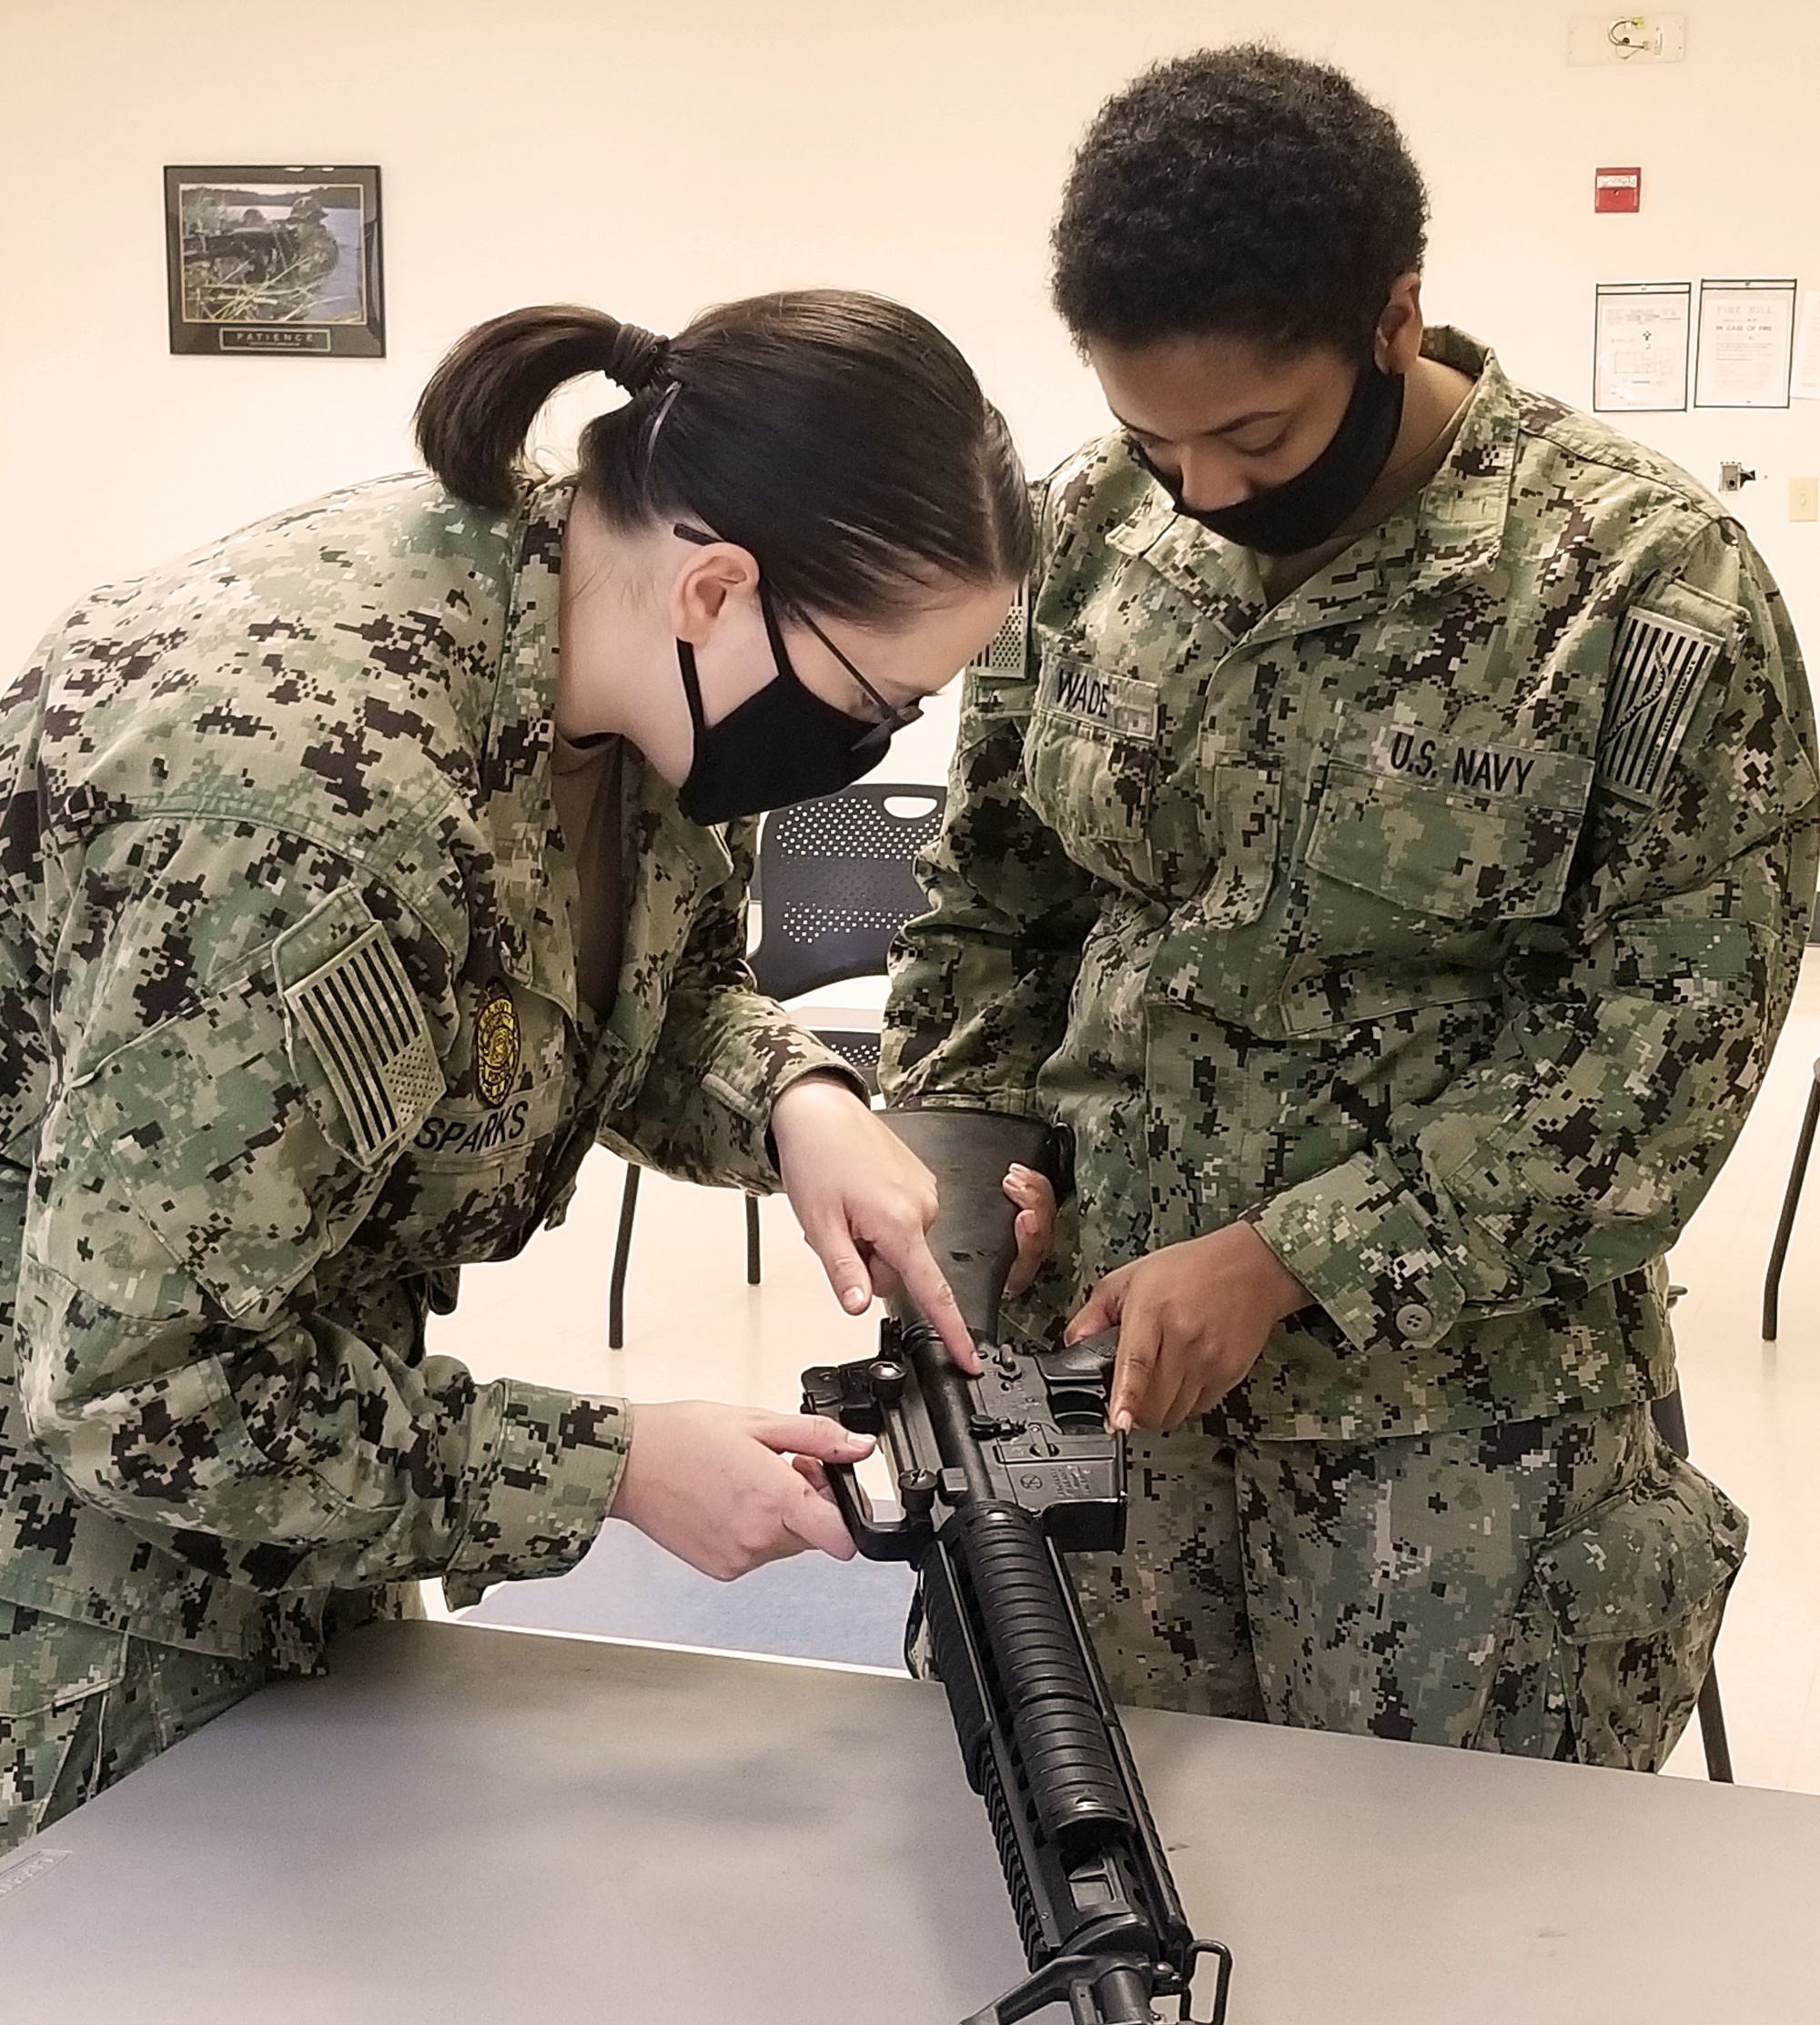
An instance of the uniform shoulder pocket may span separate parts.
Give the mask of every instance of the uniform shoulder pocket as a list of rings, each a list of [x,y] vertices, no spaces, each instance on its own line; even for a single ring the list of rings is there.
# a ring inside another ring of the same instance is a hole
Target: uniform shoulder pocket
[[[86,1142],[112,1179],[91,1190],[90,1253],[133,1278],[136,1249],[100,1227],[116,1214],[144,1220],[171,1261],[233,1321],[267,1314],[324,1255],[338,1250],[370,1206],[390,1156],[423,1119],[444,1087],[420,1009],[389,940],[355,890],[344,887],[279,937],[247,971],[116,1052],[70,1094],[69,1158],[79,1160]],[[167,1288],[156,1298],[159,1310],[182,1297]],[[92,1267],[70,1276],[93,1281]]]
[[[1600,787],[1625,799],[1651,806],[1659,799],[1702,693],[1728,642],[1711,629],[1710,615],[1696,609],[1703,624],[1688,624],[1677,611],[1633,609],[1624,614],[1615,640],[1597,763]]]

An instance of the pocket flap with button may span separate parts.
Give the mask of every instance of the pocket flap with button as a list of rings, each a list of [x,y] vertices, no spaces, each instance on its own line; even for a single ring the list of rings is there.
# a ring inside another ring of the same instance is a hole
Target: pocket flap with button
[[[1381,896],[1411,912],[1481,924],[1501,917],[1544,917],[1560,908],[1592,788],[1592,763],[1582,755],[1441,734],[1349,709],[1327,771],[1306,853],[1308,866],[1340,884]]]
[[[1533,1573],[1562,1635],[1572,1643],[1648,1637],[1688,1615],[1730,1582],[1743,1561],[1748,1527],[1744,1514],[1695,1467],[1664,1449],[1648,1473],[1543,1543],[1532,1555]]]

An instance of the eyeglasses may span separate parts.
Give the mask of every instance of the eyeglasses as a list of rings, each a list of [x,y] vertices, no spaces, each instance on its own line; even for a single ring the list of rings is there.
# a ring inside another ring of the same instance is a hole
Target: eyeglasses
[[[808,613],[800,612],[792,613],[830,653],[882,714],[855,745],[855,752],[882,754],[896,732],[923,716],[919,703],[895,706],[881,694]],[[801,684],[801,677],[792,664],[781,633],[774,603],[761,571],[758,592],[774,653],[781,670]],[[673,523],[673,534],[702,547],[718,544],[723,538],[683,523]]]

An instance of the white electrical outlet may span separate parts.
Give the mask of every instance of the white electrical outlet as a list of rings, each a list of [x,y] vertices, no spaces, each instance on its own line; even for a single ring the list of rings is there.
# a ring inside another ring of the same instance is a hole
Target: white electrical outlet
[[[1788,517],[1791,521],[1820,521],[1820,478],[1806,476],[1791,478],[1788,481]]]
[[[1576,16],[1570,22],[1569,59],[1572,64],[1660,64],[1684,60],[1687,20],[1684,13],[1625,15],[1603,14]]]

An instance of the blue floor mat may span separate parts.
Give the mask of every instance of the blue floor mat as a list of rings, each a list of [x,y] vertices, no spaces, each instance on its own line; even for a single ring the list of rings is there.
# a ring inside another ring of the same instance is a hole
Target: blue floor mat
[[[906,1565],[855,1560],[844,1564],[814,1551],[759,1569],[733,1584],[718,1584],[662,1550],[628,1524],[609,1521],[581,1563],[561,1578],[504,1583],[462,1616],[478,1624],[604,1635],[901,1668],[903,1630],[915,1579]]]

